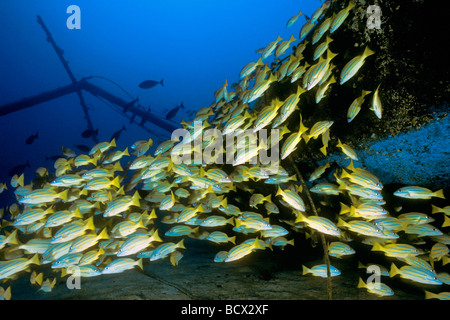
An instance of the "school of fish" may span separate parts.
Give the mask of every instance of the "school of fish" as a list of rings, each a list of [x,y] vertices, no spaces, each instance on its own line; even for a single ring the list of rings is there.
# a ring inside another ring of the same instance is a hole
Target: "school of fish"
[[[374,251],[383,253],[392,262],[389,267],[379,266],[386,277],[401,277],[420,284],[438,286],[450,285],[450,274],[437,271],[450,262],[449,249],[450,237],[444,229],[450,226],[450,206],[440,207],[431,202],[437,198],[445,199],[442,189],[435,191],[418,186],[404,186],[391,196],[430,204],[432,216],[418,212],[391,213],[386,210],[382,182],[359,164],[358,152],[339,138],[331,139],[333,120],[324,115],[324,119],[306,126],[300,113],[310,105],[302,103],[302,97],[311,95],[316,103],[324,99],[330,87],[351,83],[365,63],[375,52],[368,47],[361,50],[356,47],[354,57],[339,71],[332,59],[339,54],[330,50],[333,38],[355,5],[351,1],[346,8],[339,8],[326,1],[310,18],[300,13],[290,18],[286,26],[291,29],[302,15],[307,19],[296,40],[294,35],[284,41],[279,37],[260,50],[261,58],[243,67],[239,74],[239,83],[229,88],[227,81],[215,93],[215,100],[210,106],[198,110],[193,121],[180,123],[190,134],[183,138],[165,141],[156,146],[152,156],[153,139],[141,140],[122,150],[117,150],[115,138],[98,144],[81,154],[65,149],[64,156],[54,161],[54,172],[39,167],[32,182],[26,185],[24,175],[17,174],[7,183],[0,184],[0,192],[9,187],[15,188],[17,203],[2,209],[0,244],[0,299],[10,299],[14,295],[8,283],[27,273],[31,283],[45,292],[50,292],[59,278],[67,277],[76,271],[82,278],[122,272],[136,267],[142,269],[154,261],[167,258],[174,267],[179,264],[185,250],[185,237],[219,244],[230,249],[218,252],[213,261],[227,263],[246,258],[257,250],[276,250],[294,244],[294,235],[302,234],[309,237],[325,234],[331,260],[357,254],[352,247],[352,241],[360,241]],[[239,130],[248,130],[257,133],[264,129],[280,129],[275,137],[280,146],[276,171],[266,164],[251,162],[260,152],[271,150],[272,143],[257,138],[257,148],[233,148],[233,162],[229,165],[215,164],[221,152],[207,153],[216,139],[204,139],[198,148],[186,148],[207,129],[218,129],[224,137]],[[334,140],[349,162],[346,168],[327,163],[310,173],[304,172],[314,198],[326,207],[330,197],[339,197],[341,207],[333,218],[314,215],[298,177],[285,160],[313,145],[319,137],[322,142],[317,151],[326,156],[328,147]],[[347,122],[356,121],[367,100],[375,117],[382,119],[382,86],[366,90],[348,107]],[[291,84],[295,89],[286,99],[266,101],[273,83]],[[378,296],[394,295],[394,291],[385,284],[367,283],[361,279],[354,285]],[[327,277],[327,265],[299,266],[304,275]],[[201,163],[176,163],[173,157],[185,154],[187,149],[189,156],[204,154]],[[449,299],[449,292],[434,293],[426,290],[424,298]],[[39,271],[43,264],[61,272],[47,275]],[[434,215],[441,215],[445,218],[442,227],[433,225]],[[341,272],[331,264],[331,277],[339,276]],[[313,48],[314,56],[302,56],[308,46]],[[262,108],[252,108],[248,104],[256,100]],[[272,65],[264,61],[273,55],[276,61]],[[361,269],[370,267],[361,263]],[[164,233],[161,225],[168,226]],[[425,242],[433,246],[421,246]]]

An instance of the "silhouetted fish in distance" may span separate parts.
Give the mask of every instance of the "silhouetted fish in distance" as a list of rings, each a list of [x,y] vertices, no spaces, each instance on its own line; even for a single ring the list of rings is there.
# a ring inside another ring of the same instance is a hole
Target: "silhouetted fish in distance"
[[[161,86],[164,86],[164,83],[162,78],[161,81],[147,80],[144,81],[139,84],[139,87],[143,89],[149,89],[154,87],[159,84],[161,84]]]
[[[147,111],[146,112],[142,117],[141,121],[141,125],[144,125],[147,120],[148,122],[148,117],[151,112],[151,107],[148,107]]]
[[[82,132],[81,136],[84,138],[89,138],[95,135],[96,137],[98,134],[98,128],[94,131],[95,130],[88,129]]]
[[[91,148],[85,145],[75,145],[76,148],[83,152],[88,152],[92,149]]]
[[[135,103],[139,101],[139,98],[138,97],[132,101],[128,103],[124,106],[123,112],[127,112],[131,107],[135,105]]]
[[[26,144],[30,145],[31,144],[35,141],[34,140],[38,138],[38,132],[35,133],[37,134],[29,136],[26,140],[26,142],[25,140]]]
[[[117,141],[119,138],[123,130],[126,130],[126,128],[124,124],[123,127],[114,133],[109,140],[110,141],[112,141],[114,139]]]
[[[168,112],[166,116],[166,120],[169,120],[173,118],[177,113],[180,108],[183,108],[184,110],[184,106],[182,102],[180,105],[172,109]]]
[[[30,167],[29,161],[27,160],[28,161],[24,164],[18,165],[11,169],[8,173],[9,176],[19,175],[24,171],[26,167]]]

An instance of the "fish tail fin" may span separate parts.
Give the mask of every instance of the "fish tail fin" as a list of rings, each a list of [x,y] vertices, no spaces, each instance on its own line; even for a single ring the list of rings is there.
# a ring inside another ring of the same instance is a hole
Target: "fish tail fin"
[[[311,138],[311,136],[307,134],[304,134],[303,137],[304,141],[305,139],[305,143],[306,145]]]
[[[346,222],[340,218],[338,218],[338,221],[337,226],[339,227],[343,227],[347,226],[347,222]]]
[[[153,209],[150,214],[148,218],[150,219],[154,219],[158,217],[157,216],[155,210],[156,209]]]
[[[235,240],[236,242],[236,236],[233,236],[229,238],[229,241],[234,244],[236,244]]]
[[[152,235],[153,241],[160,242],[164,241],[160,238],[158,231],[159,230],[155,230],[155,231]]]
[[[83,216],[78,207],[74,210],[74,217],[78,218],[82,218]]]
[[[117,177],[115,178],[111,181],[111,185],[116,186],[114,187],[120,188],[120,185],[119,176],[115,176]]]
[[[118,162],[115,162],[113,169],[113,171],[123,171],[123,169],[120,163],[121,162],[116,161]]]
[[[99,157],[95,156],[93,157],[95,158],[90,159],[89,162],[95,166],[97,166],[97,162]]]
[[[85,224],[86,228],[87,229],[91,230],[95,230],[94,219],[93,221],[93,216],[92,216],[84,221],[87,223]]]
[[[129,154],[128,147],[126,147],[126,148],[122,153],[123,156],[131,156]]]
[[[283,195],[283,191],[282,191],[280,186],[278,186],[278,189],[275,196],[282,195]]]
[[[380,243],[376,242],[374,242],[373,249],[372,247],[371,251],[383,251],[383,247]]]
[[[337,53],[333,53],[328,47],[327,52],[327,60],[329,61],[331,60],[339,54]]]
[[[22,188],[24,185],[24,173],[22,173],[19,177],[17,181],[18,185],[20,185]],[[27,164],[29,167],[29,164],[27,160]]]
[[[271,197],[273,195],[270,194],[268,195],[265,197],[264,196],[265,201],[270,202],[272,202]]]
[[[184,245],[184,239],[183,239],[179,241],[176,246],[179,248],[184,249],[186,249]]]
[[[391,268],[389,274],[389,275],[391,278],[400,273],[400,271],[396,266],[394,263],[392,263]]]
[[[67,201],[68,199],[68,193],[69,189],[67,189],[63,191],[58,194],[58,197],[64,201]]]
[[[432,299],[436,298],[436,294],[425,290],[425,299]]]
[[[343,169],[342,172],[341,176],[340,177],[341,179],[346,178],[350,178],[351,176],[347,171]]]
[[[304,265],[302,265],[302,275],[304,275],[310,272],[310,269]]]
[[[110,143],[111,144],[109,144],[111,148],[115,148],[116,146],[116,142],[115,138],[113,138]]]
[[[143,258],[140,258],[137,262],[136,266],[140,268],[142,271],[143,269]]]
[[[295,223],[302,222],[306,221],[306,217],[299,211],[297,211],[297,217],[295,221]]]
[[[5,243],[14,244],[19,244],[17,236],[17,229],[16,229],[10,234],[9,234],[5,241]]]
[[[320,150],[325,157],[327,154],[327,147],[325,144],[324,146],[320,148]]]
[[[360,276],[357,287],[360,288],[365,288],[366,286],[366,285],[362,279]]]
[[[4,300],[11,300],[11,286],[9,286],[5,291],[3,294]]]
[[[138,226],[138,227],[146,229],[147,228],[143,221],[143,216],[141,216],[137,224]]]
[[[348,213],[352,212],[351,211],[350,207],[345,204],[341,202],[340,201],[341,209],[339,213],[341,215]]]
[[[434,191],[434,196],[437,197],[444,199],[445,199],[444,192],[443,194],[443,189],[441,189],[437,191],[435,193]]]
[[[227,202],[227,198],[225,196],[222,201],[221,200],[220,204],[223,208],[227,208],[228,204]]]
[[[376,53],[372,50],[371,50],[367,45],[363,53],[364,58],[365,57],[367,57]]]
[[[109,234],[108,236],[107,230],[105,227],[98,236],[99,241],[101,239],[105,239],[105,240],[109,239]]]
[[[450,226],[450,218],[447,216],[445,216],[444,219],[444,224],[443,222],[442,227],[446,227]]]
[[[431,213],[434,214],[440,212],[441,212],[441,208],[438,207],[434,205],[432,205],[432,209]]]
[[[350,163],[346,168],[351,171],[354,172],[356,170],[353,164],[353,160],[351,159],[350,158]]]
[[[33,264],[40,265],[40,262],[38,254],[36,254],[31,258],[30,263],[31,264]]]
[[[164,79],[162,78],[160,82],[161,86],[164,86]]]
[[[40,286],[42,285],[43,279],[43,272],[39,273],[41,274],[38,274],[34,280],[36,284],[38,284]]]
[[[300,113],[300,123],[299,134],[301,135],[306,132],[309,128],[306,127],[303,123],[302,119],[302,115]]]
[[[357,268],[359,269],[366,268],[366,266],[359,261],[358,260],[358,264]]]
[[[339,138],[338,137],[338,142],[337,147],[341,147],[342,149],[343,145]]]

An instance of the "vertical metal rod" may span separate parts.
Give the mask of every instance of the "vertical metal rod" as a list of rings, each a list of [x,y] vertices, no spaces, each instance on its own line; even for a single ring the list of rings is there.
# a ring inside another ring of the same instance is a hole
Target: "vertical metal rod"
[[[327,266],[327,287],[328,299],[332,301],[332,285],[331,281],[330,262],[328,251],[328,246],[325,239],[324,235],[320,232],[320,236],[324,253],[324,259]],[[302,176],[298,168],[293,159],[289,156],[288,158],[298,177],[308,198],[312,210],[317,217],[319,215],[318,214],[314,203],[308,189]]]
[[[40,24],[47,36],[47,40],[53,47],[62,64],[69,76],[74,85],[77,81],[70,68],[69,67],[68,62],[64,59],[63,54],[63,50],[59,47],[57,45],[50,32],[46,26],[40,15],[37,15],[37,20],[38,24]],[[79,98],[88,126],[88,129],[93,131],[94,127],[88,111],[88,108],[82,95],[81,89],[76,91]],[[92,135],[94,142],[98,143],[97,135]]]

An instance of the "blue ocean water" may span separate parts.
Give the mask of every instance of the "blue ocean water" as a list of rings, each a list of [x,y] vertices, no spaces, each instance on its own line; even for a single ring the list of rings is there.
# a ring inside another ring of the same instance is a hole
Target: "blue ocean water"
[[[183,102],[184,106],[172,120],[176,123],[193,119],[191,112],[210,105],[214,99],[214,93],[227,80],[229,84],[238,81],[240,69],[248,63],[256,61],[260,55],[254,52],[280,36],[287,40],[293,34],[296,38],[305,18],[301,16],[294,26],[286,28],[287,19],[301,11],[309,16],[321,5],[321,1],[280,0],[276,2],[265,0],[194,1],[156,0],[109,1],[105,0],[39,0],[35,1],[17,0],[1,0],[0,5],[0,106],[71,84],[70,79],[37,21],[37,15],[41,16],[67,61],[76,79],[92,76],[104,77],[117,83],[121,88],[101,78],[91,79],[92,83],[127,101],[139,96],[140,105],[151,108],[152,115],[164,118],[168,111]],[[0,117],[0,182],[10,182],[8,172],[14,167],[28,162],[31,166],[25,168],[25,183],[29,183],[38,167],[46,167],[53,171],[53,161],[45,158],[62,154],[61,147],[65,146],[79,152],[74,146],[80,144],[93,146],[93,140],[82,138],[81,133],[88,128],[77,94],[73,93],[23,110]],[[118,113],[107,103],[87,93],[83,93],[94,127],[99,129],[98,141],[108,141],[113,133],[125,126],[118,142],[118,149],[123,149],[138,140],[152,138],[156,141],[170,138],[170,132],[155,126],[150,134]],[[71,4],[80,7],[80,29],[68,29],[67,22],[73,13],[66,10]],[[143,80],[164,80],[164,85],[145,90],[137,87]],[[10,188],[0,195],[0,207],[15,200]],[[38,132],[38,137],[31,145],[25,143],[28,137]]]

